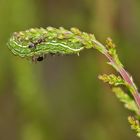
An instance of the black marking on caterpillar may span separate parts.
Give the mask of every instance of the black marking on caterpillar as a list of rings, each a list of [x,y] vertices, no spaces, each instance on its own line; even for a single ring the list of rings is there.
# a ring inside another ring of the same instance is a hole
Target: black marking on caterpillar
[[[36,42],[33,42],[27,47],[32,48],[36,48],[36,46],[44,42],[46,40],[43,38],[38,39]]]
[[[27,47],[31,48],[29,49],[36,48],[36,45],[33,43],[32,43]]]
[[[43,61],[44,57],[43,56],[39,56],[37,59],[37,61]]]

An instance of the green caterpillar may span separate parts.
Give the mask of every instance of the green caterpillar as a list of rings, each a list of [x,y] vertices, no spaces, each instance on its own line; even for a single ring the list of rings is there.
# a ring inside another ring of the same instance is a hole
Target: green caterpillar
[[[13,34],[9,40],[8,45],[9,48],[14,54],[24,58],[30,59],[34,61],[41,61],[45,58],[46,54],[79,54],[79,52],[86,48],[92,48],[93,46],[93,40],[95,40],[95,38],[93,34],[89,34],[84,32],[82,32],[76,28],[71,28],[70,31],[65,29],[62,27],[58,28],[48,27],[46,29],[42,28],[32,28],[28,30],[24,31],[18,32],[13,33]]]

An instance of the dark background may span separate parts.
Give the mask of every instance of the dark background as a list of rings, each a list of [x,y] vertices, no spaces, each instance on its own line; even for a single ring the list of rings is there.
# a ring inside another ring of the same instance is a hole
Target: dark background
[[[45,0],[0,0],[0,140],[125,140],[136,140],[138,139],[133,131],[131,131],[127,121],[127,116],[130,114],[117,99],[107,84],[105,84],[98,80],[98,74],[115,72],[110,66],[106,65],[106,58],[100,54],[95,50],[86,50],[81,53],[79,57],[75,55],[61,57],[61,56],[48,57],[45,61],[35,64],[22,59],[13,55],[8,49],[6,44],[12,32],[24,30],[33,27],[43,27],[52,26],[57,27],[62,26],[68,29],[71,27],[77,27],[81,30],[87,32],[94,33],[97,39],[104,43],[107,37],[111,36],[118,47],[118,54],[125,67],[133,76],[138,87],[140,87],[140,63],[140,6],[140,0]]]

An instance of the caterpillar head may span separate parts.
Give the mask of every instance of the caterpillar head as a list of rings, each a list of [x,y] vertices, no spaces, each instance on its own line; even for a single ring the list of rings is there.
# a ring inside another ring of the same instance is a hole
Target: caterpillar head
[[[47,37],[46,39],[47,31],[45,29],[39,28],[41,29],[35,28],[37,29],[30,29],[25,31],[19,32],[14,32],[9,40],[8,45],[9,48],[14,54],[19,56],[23,58],[32,59],[34,61],[42,61],[44,57],[47,53],[49,53],[50,50],[45,49],[46,45],[45,43],[47,42]]]

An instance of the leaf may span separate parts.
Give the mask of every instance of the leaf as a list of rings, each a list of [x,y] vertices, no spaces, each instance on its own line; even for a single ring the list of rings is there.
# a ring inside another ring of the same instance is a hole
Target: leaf
[[[139,115],[139,111],[137,106],[134,100],[120,88],[118,87],[116,88],[114,88],[112,89],[115,94],[119,100],[123,103],[124,103],[125,108],[127,108],[127,109],[132,111],[136,113],[138,115]]]

